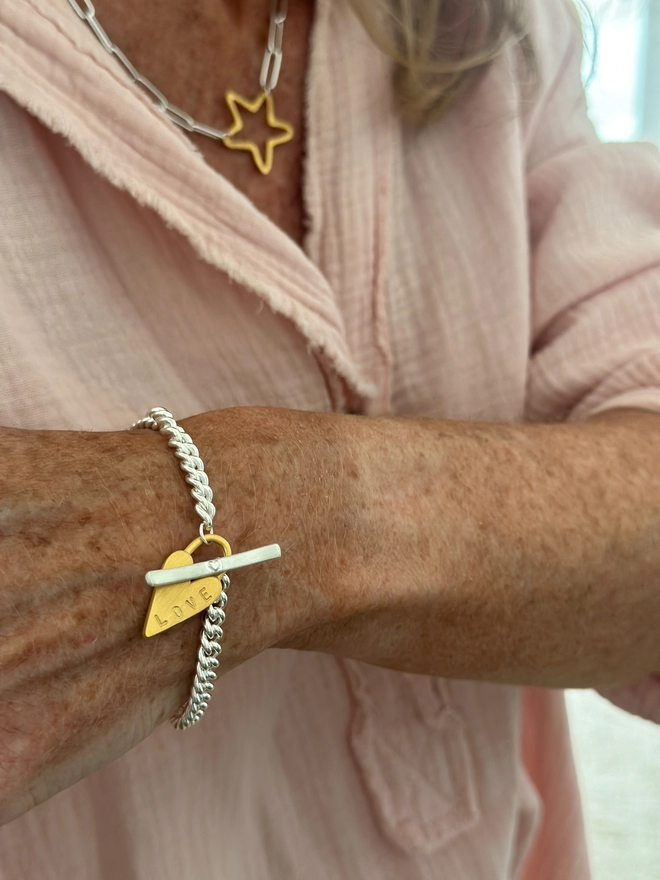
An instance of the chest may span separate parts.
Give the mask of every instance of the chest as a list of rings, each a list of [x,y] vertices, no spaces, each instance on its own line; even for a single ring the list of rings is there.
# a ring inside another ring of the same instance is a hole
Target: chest
[[[176,0],[148,0],[137,5],[126,0],[102,0],[95,4],[96,16],[108,35],[141,74],[150,80],[170,102],[203,124],[225,131],[237,123],[226,95],[231,91],[246,99],[245,103],[254,107],[261,94],[260,77],[273,11],[269,0],[248,0],[237,5],[206,0],[190,5]],[[195,133],[187,134],[210,168],[217,171],[298,244],[305,234],[302,188],[302,165],[305,139],[304,94],[315,0],[291,0],[281,27],[282,57],[277,84],[269,99],[254,112],[244,105],[233,103],[243,128],[230,141],[243,146],[249,142],[264,162],[272,148],[272,169],[267,175],[260,172],[249,149],[228,149],[223,142]],[[270,124],[269,108],[277,122],[287,122],[293,129],[293,138],[287,143],[277,144],[283,130]]]
[[[80,97],[95,123],[68,143],[9,102],[0,107],[3,126],[16,150],[5,151],[0,173],[5,228],[29,230],[30,260],[11,245],[0,257],[3,281],[0,335],[11,354],[3,360],[2,421],[28,427],[120,427],[158,400],[182,413],[246,404],[454,418],[517,419],[523,406],[529,341],[529,273],[520,168],[511,147],[516,119],[490,129],[487,141],[455,120],[420,133],[404,130],[392,109],[390,72],[345,4],[320,0],[305,100],[305,250],[287,232],[282,190],[290,179],[255,174],[248,156],[219,152],[223,162],[245,158],[247,165],[215,168],[191,151],[190,140],[115,75],[114,63],[83,27],[77,68],[61,80],[104,85]],[[171,77],[172,100],[204,120],[202,95],[200,112],[176,93],[177,83],[193,83],[194,76]],[[246,173],[270,187],[269,203],[249,198]],[[54,107],[66,121],[71,111],[56,89],[41,117],[47,121]],[[161,83],[145,56],[145,75]],[[504,117],[498,104],[491,113]]]

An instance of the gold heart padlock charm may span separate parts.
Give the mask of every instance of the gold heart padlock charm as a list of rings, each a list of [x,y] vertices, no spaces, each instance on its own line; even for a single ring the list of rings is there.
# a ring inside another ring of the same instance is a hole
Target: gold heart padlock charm
[[[167,629],[203,611],[218,599],[222,591],[221,575],[199,578],[193,582],[189,580],[169,585],[154,588],[143,630],[143,637],[150,637]],[[202,537],[197,537],[183,550],[176,551],[169,555],[160,569],[172,569],[193,564],[192,554],[203,544]],[[220,545],[224,551],[224,556],[230,556],[232,552],[229,543],[219,535],[206,534],[206,542]]]

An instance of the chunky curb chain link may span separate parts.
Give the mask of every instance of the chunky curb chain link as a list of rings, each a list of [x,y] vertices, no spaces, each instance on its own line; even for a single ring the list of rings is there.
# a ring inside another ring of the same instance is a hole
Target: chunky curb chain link
[[[134,423],[133,428],[147,428],[160,431],[168,438],[168,445],[172,448],[191,490],[195,503],[195,509],[202,521],[200,528],[200,535],[204,541],[204,530],[208,533],[213,533],[213,521],[216,511],[213,501],[213,496],[199,451],[189,435],[177,424],[170,412],[161,407],[155,407],[143,418]]]
[[[221,578],[222,589],[217,600],[208,607],[205,613],[198,652],[195,676],[188,701],[170,720],[176,729],[183,730],[199,722],[210,702],[219,659],[227,599],[226,591],[231,584],[228,574],[223,574]],[[216,511],[213,501],[213,496],[199,451],[188,434],[177,424],[170,412],[161,407],[155,407],[143,418],[133,424],[132,429],[145,428],[159,431],[165,435],[191,488],[191,493],[195,502],[195,509],[202,521],[200,525],[200,537],[205,541],[205,534],[213,534],[213,521]]]
[[[221,577],[222,590],[218,599],[205,612],[197,663],[196,671],[188,702],[170,720],[176,729],[183,730],[198,722],[209,704],[216,677],[215,669],[219,664],[218,657],[222,650],[220,642],[223,636],[222,624],[225,620],[225,608],[227,601],[226,591],[230,584],[229,576],[225,574]]]

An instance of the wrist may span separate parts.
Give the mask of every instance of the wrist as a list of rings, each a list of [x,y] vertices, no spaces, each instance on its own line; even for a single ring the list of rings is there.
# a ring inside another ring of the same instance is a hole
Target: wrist
[[[450,554],[447,531],[438,526],[444,519],[442,494],[438,491],[437,471],[449,459],[439,440],[437,428],[428,420],[346,417],[342,429],[343,470],[342,475],[344,501],[348,501],[343,527],[335,533],[337,565],[331,588],[331,599],[324,618],[280,644],[284,647],[318,651],[421,672],[416,653],[419,642],[436,640],[439,600],[448,572]],[[407,638],[404,622],[412,617],[418,621],[418,639]]]
[[[331,621],[341,612],[342,584],[350,579],[349,568],[356,556],[345,552],[346,534],[357,535],[358,503],[357,481],[351,476],[349,417],[278,409],[244,407],[208,413],[182,423],[196,439],[204,457],[217,504],[216,531],[228,539],[234,552],[274,542],[281,544],[282,558],[271,564],[238,571],[228,610],[233,624],[227,631],[227,656],[246,656],[272,646],[287,644],[310,627]]]
[[[199,524],[185,479],[164,437],[157,432],[144,430],[94,434],[98,444],[99,485],[96,490],[100,496],[105,485],[112,486],[108,500],[124,539],[126,557],[120,564],[128,566],[122,587],[131,599],[131,641],[135,643],[136,677],[142,677],[145,669],[151,670],[151,687],[149,691],[159,722],[167,719],[183,702],[189,689],[198,645],[201,618],[196,616],[153,638],[145,639],[141,635],[154,590],[144,580],[147,571],[161,566],[165,558],[175,549],[183,549],[198,532]],[[118,545],[116,537],[110,546],[116,555]],[[101,469],[107,469],[107,480],[102,478]]]

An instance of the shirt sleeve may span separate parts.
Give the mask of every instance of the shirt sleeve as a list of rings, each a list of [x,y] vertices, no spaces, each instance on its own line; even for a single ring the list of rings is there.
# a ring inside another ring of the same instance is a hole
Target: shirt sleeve
[[[532,34],[537,52],[539,81],[537,96],[525,119],[530,248],[531,338],[527,381],[525,418],[529,421],[579,421],[606,410],[622,407],[642,408],[660,414],[660,151],[651,144],[601,144],[588,118],[580,71],[583,43],[577,15],[565,0],[534,0]],[[660,674],[628,686],[600,691],[619,707],[660,723]]]

